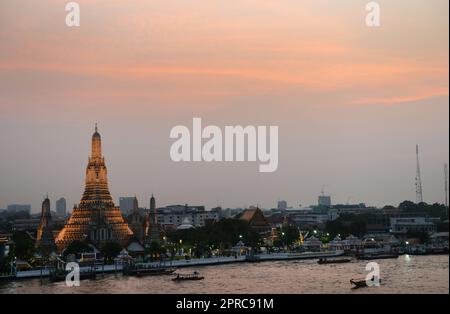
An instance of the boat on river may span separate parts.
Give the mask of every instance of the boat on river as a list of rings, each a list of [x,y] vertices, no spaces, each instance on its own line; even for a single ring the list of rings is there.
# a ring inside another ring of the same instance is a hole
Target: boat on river
[[[125,275],[141,277],[148,276],[169,275],[175,272],[176,268],[169,265],[166,266],[166,262],[160,262],[159,264],[141,263],[132,263],[124,265],[123,270],[123,274]]]
[[[5,274],[0,274],[0,281],[4,280],[7,281],[12,280],[16,278],[16,275],[12,273],[11,274],[9,273]]]
[[[350,279],[350,284],[352,285],[352,289],[356,289],[366,287],[368,287],[367,282],[365,278],[361,279],[361,278],[359,279]],[[371,281],[375,281],[375,276],[373,276],[371,280]],[[381,281],[381,279],[377,279],[379,280],[380,283]]]
[[[163,275],[169,275],[175,272],[176,269],[174,268],[144,268],[140,269],[137,269],[132,271],[132,275],[136,275],[138,277],[150,276]]]
[[[360,256],[358,256],[358,259],[363,260],[370,260],[387,259],[395,259],[399,257],[399,254],[397,253],[382,253],[372,254],[368,253],[370,254],[364,254]]]
[[[183,281],[194,280],[192,281],[202,280],[205,278],[198,273],[199,272],[195,272],[191,274],[176,274],[176,276],[171,280],[176,281]]]
[[[350,258],[334,258],[330,259],[326,258],[321,258],[318,260],[318,264],[334,264],[347,263],[352,262],[352,259]]]
[[[56,270],[54,271],[50,271],[49,274],[49,281],[51,282],[55,282],[66,281],[67,279],[67,275],[71,272],[64,270]],[[84,271],[80,271],[79,274],[79,278],[80,280],[91,279],[96,279],[96,271],[91,269],[92,270]]]

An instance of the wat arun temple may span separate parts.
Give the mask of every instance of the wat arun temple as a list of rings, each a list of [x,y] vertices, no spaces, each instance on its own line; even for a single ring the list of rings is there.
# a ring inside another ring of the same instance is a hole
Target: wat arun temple
[[[95,246],[99,247],[108,242],[116,242],[122,246],[126,246],[134,234],[122,216],[119,207],[116,207],[109,192],[107,176],[107,170],[101,147],[101,138],[96,125],[92,140],[91,155],[89,159],[86,171],[85,188],[82,198],[78,206],[74,206],[72,213],[70,217],[63,228],[55,239],[56,245],[59,251],[64,250],[72,241],[76,240],[83,241],[87,240]]]

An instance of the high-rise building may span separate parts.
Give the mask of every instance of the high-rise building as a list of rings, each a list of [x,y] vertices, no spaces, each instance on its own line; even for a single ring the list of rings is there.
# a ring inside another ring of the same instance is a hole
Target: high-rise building
[[[204,206],[189,206],[186,204],[184,205],[171,205],[164,207],[156,209],[157,213],[157,219],[158,225],[164,227],[171,226],[177,226],[181,225],[187,216],[194,227],[202,227],[213,221],[218,221],[220,217],[218,211],[206,211]]]
[[[127,223],[124,220],[119,208],[115,206],[109,191],[107,176],[107,170],[101,148],[101,138],[96,125],[95,132],[92,137],[91,152],[86,170],[85,189],[80,204],[75,206],[70,217],[64,227],[57,236],[56,243],[59,250],[62,250],[75,240],[87,240],[98,248],[108,242],[115,242],[124,247],[127,245],[133,234]]]
[[[39,226],[37,232],[37,238],[36,240],[38,248],[40,248],[42,252],[49,253],[56,250],[55,241],[53,234],[53,229],[52,231],[53,226],[50,208],[50,201],[47,195],[42,204],[41,214]]]
[[[130,214],[133,212],[138,209],[138,202],[136,197],[120,197],[119,200],[119,204],[120,210],[122,214]]]
[[[25,212],[29,214],[31,213],[31,205],[30,205],[12,204],[7,206],[7,212],[12,213]]]
[[[323,206],[330,207],[331,205],[331,196],[324,195],[320,195],[318,198],[318,204],[319,206]]]
[[[287,208],[287,202],[283,200],[279,200],[281,201],[278,201],[277,205],[277,209],[280,210],[286,210]]]
[[[64,217],[66,214],[66,200],[65,198],[61,198],[56,201],[56,212],[57,216]]]

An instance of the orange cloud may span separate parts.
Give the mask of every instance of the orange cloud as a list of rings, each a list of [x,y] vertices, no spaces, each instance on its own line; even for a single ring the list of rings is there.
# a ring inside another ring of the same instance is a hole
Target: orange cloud
[[[444,88],[438,88],[426,90],[415,94],[409,95],[404,95],[388,97],[362,98],[352,101],[351,104],[362,105],[393,105],[397,104],[414,102],[429,99],[436,97],[448,96],[449,92],[448,87]]]

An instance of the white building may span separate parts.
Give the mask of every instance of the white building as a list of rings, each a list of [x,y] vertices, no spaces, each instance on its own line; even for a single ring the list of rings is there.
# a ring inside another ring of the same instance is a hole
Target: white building
[[[320,211],[309,208],[305,209],[290,210],[286,211],[290,214],[290,217],[295,224],[300,225],[318,225],[323,224],[329,221],[332,221],[338,218],[339,216],[336,210],[331,209],[327,211]]]
[[[195,227],[201,227],[205,226],[207,221],[218,221],[220,217],[219,216],[219,211],[206,211],[204,206],[198,206],[176,205],[172,205],[157,209],[158,215],[158,222],[162,225],[172,225],[176,227],[180,226],[184,221],[188,221]]]
[[[391,230],[392,233],[407,233],[408,231],[413,232],[422,232],[431,233],[436,231],[436,226],[434,223],[430,222],[424,217],[406,217],[402,218],[390,218]]]

